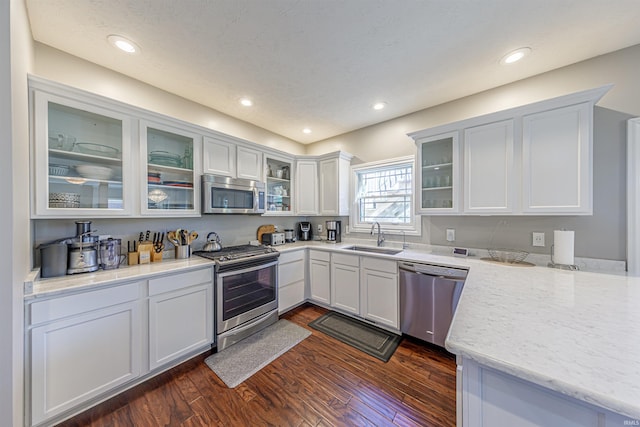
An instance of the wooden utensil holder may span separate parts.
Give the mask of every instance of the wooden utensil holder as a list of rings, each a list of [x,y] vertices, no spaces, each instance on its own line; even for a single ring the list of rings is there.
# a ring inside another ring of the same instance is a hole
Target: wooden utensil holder
[[[151,253],[151,262],[161,262],[163,257],[163,251],[157,252],[154,249]]]

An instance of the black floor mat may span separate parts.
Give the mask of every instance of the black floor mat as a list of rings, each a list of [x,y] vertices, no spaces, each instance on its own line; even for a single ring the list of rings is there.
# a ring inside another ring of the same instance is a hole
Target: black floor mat
[[[384,330],[336,312],[331,311],[308,324],[311,327],[324,333],[385,362],[389,360],[395,351],[401,341],[402,337]]]

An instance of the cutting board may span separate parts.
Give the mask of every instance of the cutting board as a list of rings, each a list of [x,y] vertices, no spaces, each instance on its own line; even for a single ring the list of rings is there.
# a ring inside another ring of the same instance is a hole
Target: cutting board
[[[263,225],[258,228],[257,233],[257,238],[260,243],[262,243],[262,235],[265,233],[272,233],[276,231],[275,226],[273,225]]]

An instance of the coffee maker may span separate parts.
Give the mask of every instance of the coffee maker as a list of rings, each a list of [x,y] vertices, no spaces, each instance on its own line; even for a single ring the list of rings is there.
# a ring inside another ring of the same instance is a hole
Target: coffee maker
[[[299,222],[298,225],[298,236],[300,241],[305,241],[312,240],[312,226],[310,222]]]
[[[330,242],[337,243],[341,242],[341,221],[326,221],[327,237],[327,241]]]

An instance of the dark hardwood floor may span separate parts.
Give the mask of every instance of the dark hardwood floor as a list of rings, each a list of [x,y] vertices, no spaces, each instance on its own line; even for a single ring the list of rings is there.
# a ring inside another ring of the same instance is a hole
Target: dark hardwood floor
[[[436,427],[455,426],[455,357],[438,347],[405,338],[389,361],[385,363],[308,327],[308,323],[327,311],[312,305],[305,305],[287,313],[283,317],[312,331],[312,335],[233,390],[228,388],[204,363],[205,355],[196,357],[61,424],[65,426],[350,426],[427,426]]]

